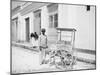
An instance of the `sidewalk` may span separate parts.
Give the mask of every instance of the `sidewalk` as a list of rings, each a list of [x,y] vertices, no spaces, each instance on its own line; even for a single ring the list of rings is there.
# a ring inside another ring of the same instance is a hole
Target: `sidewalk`
[[[24,42],[24,43],[12,42],[12,46],[22,47],[23,48],[36,51],[38,52],[39,51],[34,48],[33,50],[32,45],[31,43]]]
[[[75,50],[74,56],[75,55],[76,56],[78,61],[80,61],[92,64],[96,64],[96,60],[95,57],[96,59],[95,54],[83,51],[79,50]],[[31,50],[38,52],[40,51],[34,48],[32,48],[32,44],[30,43],[25,42],[27,43],[20,43],[12,42],[12,45],[15,46],[20,47]]]
[[[82,52],[76,51],[75,53],[75,57],[76,56],[78,61],[80,61],[92,64],[96,64],[96,59],[94,54],[91,54]]]

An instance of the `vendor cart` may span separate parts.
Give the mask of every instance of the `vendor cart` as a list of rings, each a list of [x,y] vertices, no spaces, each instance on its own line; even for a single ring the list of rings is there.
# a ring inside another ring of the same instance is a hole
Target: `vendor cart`
[[[72,28],[57,28],[58,32],[58,36],[59,40],[58,38],[58,43],[63,43],[68,46],[70,46],[71,49],[69,50],[73,50],[75,41],[75,35],[76,29]],[[62,38],[65,37],[64,39]],[[63,33],[64,32],[66,33]]]
[[[76,60],[76,58],[73,53],[74,53],[74,47],[75,39],[75,35],[76,29],[72,28],[57,28],[58,34],[58,41],[57,41],[55,46],[54,44],[50,50],[50,54],[49,52],[50,57],[50,61],[49,59],[50,64],[54,64],[56,67],[57,68],[61,69],[62,70],[68,70],[72,69],[74,64],[75,64]]]

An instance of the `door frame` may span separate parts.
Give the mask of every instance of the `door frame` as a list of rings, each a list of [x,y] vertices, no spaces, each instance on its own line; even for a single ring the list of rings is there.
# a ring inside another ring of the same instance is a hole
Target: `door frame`
[[[37,9],[39,10],[36,10],[33,12],[34,16],[34,33],[35,31],[35,18],[36,20],[35,14],[38,13],[39,13],[40,21],[40,31],[39,36],[41,33],[41,9]]]
[[[15,32],[14,31],[15,36],[16,37],[12,38],[12,42],[13,41],[17,42],[18,40],[18,17],[17,17],[13,19],[12,18],[12,22],[14,22]],[[12,33],[14,32],[12,31],[11,31]],[[13,25],[13,24],[12,23],[12,25]]]
[[[30,17],[27,17],[25,18],[25,26],[26,27],[25,30],[26,30],[26,36],[25,37],[26,38],[26,42],[29,42],[30,41],[29,35],[30,35]],[[28,21],[28,30],[27,29],[26,21],[28,19],[29,21]],[[28,31],[28,32],[27,32]],[[28,36],[27,36],[28,35]]]

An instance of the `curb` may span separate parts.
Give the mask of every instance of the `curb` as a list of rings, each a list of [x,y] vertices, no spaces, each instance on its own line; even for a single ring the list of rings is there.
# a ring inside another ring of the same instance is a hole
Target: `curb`
[[[26,49],[28,49],[33,51],[40,52],[36,50],[31,47],[29,47],[24,45],[12,44],[13,46],[20,47]]]
[[[97,61],[88,59],[77,57],[77,61],[79,61],[92,64],[96,64],[96,62]]]

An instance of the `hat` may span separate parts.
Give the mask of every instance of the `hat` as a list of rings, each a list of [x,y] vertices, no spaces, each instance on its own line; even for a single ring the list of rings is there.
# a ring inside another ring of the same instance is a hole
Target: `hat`
[[[40,31],[45,32],[46,30],[44,28]]]

